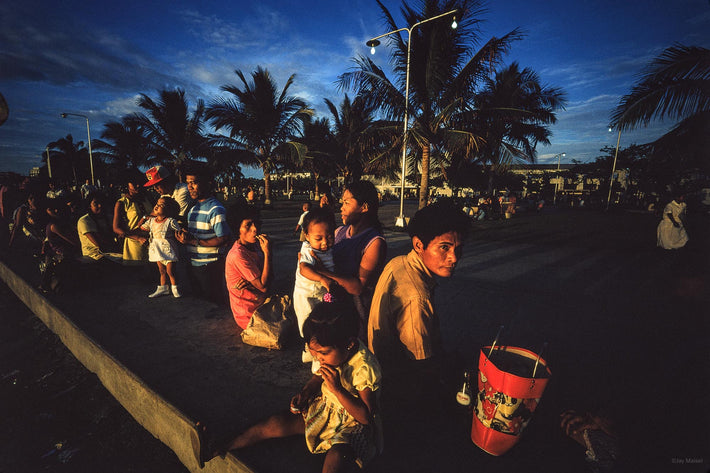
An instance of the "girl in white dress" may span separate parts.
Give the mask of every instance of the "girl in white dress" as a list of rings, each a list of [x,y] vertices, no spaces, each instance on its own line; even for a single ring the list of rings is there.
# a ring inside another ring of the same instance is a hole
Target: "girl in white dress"
[[[160,283],[155,291],[147,297],[152,298],[170,294],[172,288],[172,295],[176,298],[181,297],[175,274],[174,263],[178,261],[178,245],[174,232],[182,230],[177,221],[180,207],[178,203],[170,197],[164,196],[158,199],[152,214],[142,220],[139,228],[150,232],[148,255],[150,262],[156,262],[160,273]],[[168,285],[168,278],[171,284]]]

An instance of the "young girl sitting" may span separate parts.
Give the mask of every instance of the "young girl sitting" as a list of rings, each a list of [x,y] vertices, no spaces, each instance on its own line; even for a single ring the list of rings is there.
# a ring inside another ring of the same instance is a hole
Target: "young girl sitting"
[[[314,454],[326,453],[322,472],[334,472],[341,471],[355,463],[361,468],[381,450],[381,428],[377,416],[377,400],[381,377],[379,364],[373,354],[357,339],[358,319],[352,303],[348,302],[322,302],[316,305],[303,326],[303,333],[313,357],[320,362],[320,369],[298,394],[291,399],[291,412],[278,414],[250,428],[230,442],[228,450],[246,447],[266,439],[305,434],[307,448]]]
[[[174,264],[178,259],[178,245],[174,233],[181,230],[177,220],[180,208],[178,203],[170,197],[164,196],[158,199],[151,215],[143,218],[139,224],[140,229],[150,232],[148,254],[150,262],[156,262],[160,273],[160,283],[155,291],[147,297],[152,298],[170,294],[170,289],[168,282],[169,278],[173,296],[177,298],[181,297],[175,275]]]
[[[302,326],[315,305],[322,300],[323,295],[331,290],[335,283],[331,278],[322,275],[315,271],[316,257],[327,270],[334,271],[332,248],[334,241],[335,220],[334,215],[330,210],[323,208],[316,208],[305,215],[302,227],[305,238],[300,250],[300,256],[296,273],[293,297],[293,307],[298,321],[299,333],[303,336]],[[303,352],[302,359],[304,363],[313,361],[307,348]],[[318,368],[317,364],[313,364],[314,373]]]

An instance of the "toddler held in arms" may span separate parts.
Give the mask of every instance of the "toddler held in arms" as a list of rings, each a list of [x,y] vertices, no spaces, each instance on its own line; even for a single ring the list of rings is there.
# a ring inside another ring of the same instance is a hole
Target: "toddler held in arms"
[[[149,261],[157,263],[160,275],[160,282],[155,292],[147,296],[153,298],[170,294],[171,290],[175,298],[181,297],[175,275],[174,263],[178,260],[178,245],[174,235],[176,231],[182,230],[177,221],[180,208],[178,203],[170,197],[165,196],[158,199],[151,215],[144,217],[138,225],[141,229],[150,232],[148,253]]]
[[[228,443],[227,450],[247,447],[263,440],[304,434],[309,452],[316,454],[326,453],[322,472],[341,472],[354,464],[362,467],[381,451],[381,426],[378,418],[377,391],[380,387],[381,374],[379,364],[375,357],[357,337],[359,321],[352,302],[349,297],[347,301],[319,302],[304,323],[302,329],[312,356],[320,362],[320,368],[298,394],[292,398],[289,411],[275,415],[248,429]]]

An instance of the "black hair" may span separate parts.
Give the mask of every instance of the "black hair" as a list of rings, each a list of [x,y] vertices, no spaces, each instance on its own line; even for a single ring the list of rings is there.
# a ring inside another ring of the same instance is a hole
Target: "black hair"
[[[351,296],[330,302],[320,302],[315,305],[308,317],[304,322],[302,329],[306,343],[313,341],[325,347],[346,348],[352,339],[358,337],[359,321]]]
[[[210,185],[213,179],[213,176],[208,167],[205,163],[195,161],[191,161],[185,165],[182,171],[184,176],[190,175],[195,177],[196,181],[200,183]]]
[[[105,198],[103,194],[101,192],[97,191],[92,191],[87,195],[86,200],[87,204],[89,204],[94,200],[103,205],[105,202]]]
[[[170,218],[177,219],[179,216],[180,210],[180,206],[176,200],[169,196],[162,196],[157,200],[164,200],[164,208],[165,216]]]
[[[382,231],[382,225],[378,218],[379,198],[377,189],[372,182],[364,180],[359,180],[345,186],[345,190],[349,191],[357,202],[361,205],[368,203],[368,212],[364,215],[368,215],[373,225],[378,231]]]
[[[418,237],[426,248],[431,241],[436,237],[452,231],[458,233],[464,238],[467,236],[470,223],[468,216],[450,201],[445,199],[438,201],[423,208],[417,211],[409,223],[408,228],[409,237]]]
[[[238,238],[240,226],[244,220],[253,220],[259,229],[261,226],[261,220],[260,213],[257,207],[252,205],[248,205],[244,198],[240,198],[233,204],[226,209],[226,218],[228,225],[232,231],[232,234]]]
[[[336,225],[335,222],[335,218],[334,214],[330,209],[318,207],[314,209],[309,211],[304,218],[302,225],[303,231],[307,234],[309,231],[309,226],[313,223],[325,223],[329,225],[332,230],[334,230]]]

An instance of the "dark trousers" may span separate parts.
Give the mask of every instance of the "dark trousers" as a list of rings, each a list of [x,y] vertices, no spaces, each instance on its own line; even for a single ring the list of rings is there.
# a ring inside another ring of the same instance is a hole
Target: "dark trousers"
[[[208,300],[220,306],[226,305],[227,301],[227,296],[225,276],[225,260],[221,257],[218,261],[199,266],[189,266],[189,277],[192,290],[195,296]]]

